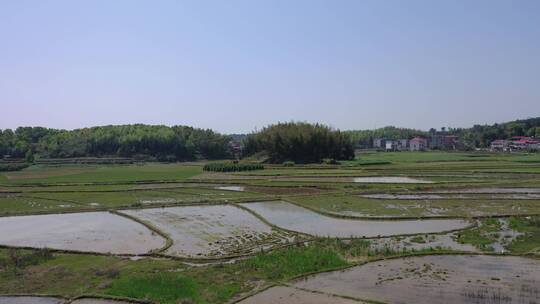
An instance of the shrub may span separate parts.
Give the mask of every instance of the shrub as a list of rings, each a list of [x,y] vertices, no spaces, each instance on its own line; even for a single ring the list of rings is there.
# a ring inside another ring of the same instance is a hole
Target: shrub
[[[336,165],[340,164],[336,159],[330,158],[324,158],[322,161],[323,164],[332,165]]]
[[[19,171],[30,166],[26,163],[6,163],[4,164],[0,164],[0,172],[7,171]]]
[[[284,163],[283,161],[283,166],[287,167],[291,167],[295,166],[295,162],[293,161],[285,161]]]
[[[221,172],[235,172],[246,171],[261,170],[265,167],[261,164],[255,163],[221,162],[215,162],[213,163],[206,164],[203,168],[204,171]]]

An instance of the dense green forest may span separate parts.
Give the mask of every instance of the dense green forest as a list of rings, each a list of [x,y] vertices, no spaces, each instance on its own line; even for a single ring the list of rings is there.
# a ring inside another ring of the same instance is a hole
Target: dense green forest
[[[30,160],[36,156],[44,158],[94,157],[112,156],[127,157],[138,157],[166,161],[205,159],[219,159],[230,158],[229,137],[211,131],[184,126],[172,126],[174,127],[136,124],[132,125],[105,126],[80,129],[70,131],[44,128],[40,127],[19,127],[14,132],[10,129],[0,130],[0,156],[7,155],[16,158],[26,158]]]
[[[326,158],[339,160],[344,159],[352,159],[354,156],[354,149],[349,136],[342,132],[320,124],[314,124],[292,122],[288,123],[280,123],[266,127],[260,131],[247,136],[244,141],[244,148],[243,152],[246,157],[260,152],[267,152],[270,162],[279,163],[286,161],[292,161],[302,163],[308,163],[319,162]]]

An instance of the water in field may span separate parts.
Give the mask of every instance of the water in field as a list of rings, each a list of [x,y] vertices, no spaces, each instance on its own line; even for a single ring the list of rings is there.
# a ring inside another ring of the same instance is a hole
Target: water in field
[[[379,250],[390,249],[391,251],[398,252],[405,250],[413,250],[436,249],[455,250],[465,252],[478,252],[479,250],[471,244],[462,244],[457,241],[456,231],[452,233],[409,236],[403,237],[387,237],[370,240],[371,247]]]
[[[71,302],[69,303],[72,304],[128,304],[132,302],[129,302],[121,301],[105,299],[89,298],[81,298],[83,299],[78,299]]]
[[[377,199],[400,200],[427,200],[448,199],[464,199],[468,197],[461,196],[455,195],[457,196],[445,196],[434,194],[367,194],[365,195],[361,195],[361,197],[373,199]]]
[[[392,176],[388,177],[378,176],[380,177],[357,177],[353,179],[354,182],[359,183],[404,183],[408,184],[413,183],[434,183],[431,181],[418,179],[407,177]]]
[[[226,205],[214,205],[212,206],[193,206],[131,210],[121,211],[149,223],[168,234],[173,239],[173,245],[165,252],[170,255],[186,257],[217,257],[255,251],[271,243],[283,240],[280,234],[248,212],[237,207]]]
[[[165,240],[142,225],[126,218],[106,212],[88,212],[84,213],[40,215],[8,217],[0,217],[0,244],[19,247],[31,247],[40,248],[44,247],[56,249],[95,252],[121,254],[143,254],[155,249],[159,249],[165,245]]]
[[[401,200],[446,200],[450,199],[454,200],[469,199],[477,198],[475,199],[506,199],[525,200],[529,200],[540,199],[540,194],[534,193],[516,193],[512,194],[498,193],[483,193],[472,193],[468,195],[458,194],[447,194],[443,195],[434,193],[430,194],[416,193],[418,194],[369,194],[361,195],[361,197],[372,199]],[[474,190],[460,190],[463,191],[499,191],[497,190]],[[507,190],[510,191],[516,191],[514,190]]]
[[[296,282],[294,286],[301,288],[332,294],[391,303],[445,304],[452,303],[540,303],[540,260],[516,257],[441,255],[443,256],[429,256],[378,261],[352,268],[347,270],[318,274]]]
[[[301,290],[290,287],[281,286],[277,286],[266,290],[242,301],[238,304],[287,304],[291,303],[300,304],[358,304],[359,302],[343,298]]]
[[[65,303],[65,300],[63,299],[51,297],[42,297],[22,296],[0,296],[0,304],[60,304]]]
[[[318,236],[326,236],[343,238],[354,237],[371,237],[423,233],[433,233],[461,229],[467,227],[469,223],[463,220],[405,220],[393,221],[371,220],[356,220],[342,219],[325,216],[293,204],[281,201],[274,201],[270,202],[266,202],[244,203],[243,206],[257,213],[274,225],[290,230]]]
[[[88,298],[84,298],[75,300],[70,302],[70,301],[64,299],[51,297],[13,296],[6,296],[4,297],[0,296],[0,304],[65,304],[69,303],[74,304],[129,304],[130,302],[111,300],[106,299]]]
[[[460,189],[444,190],[430,191],[430,193],[465,193],[486,194],[526,194],[528,193],[535,194],[533,193],[540,194],[540,188],[470,188],[466,189]]]
[[[239,192],[243,192],[245,191],[245,187],[243,186],[217,186],[219,187],[215,187],[215,189],[222,190],[235,191]]]

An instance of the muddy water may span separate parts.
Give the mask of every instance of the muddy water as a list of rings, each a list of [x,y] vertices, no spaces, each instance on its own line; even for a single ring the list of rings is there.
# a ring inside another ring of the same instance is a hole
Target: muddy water
[[[80,299],[72,301],[70,304],[130,304],[130,302],[120,301],[104,299],[86,298],[82,298],[84,299]]]
[[[536,193],[540,194],[540,188],[471,188],[469,189],[465,189],[445,190],[431,191],[428,193],[466,193],[487,194],[517,194]]]
[[[217,186],[219,187],[215,187],[215,189],[222,190],[235,191],[239,192],[243,192],[245,191],[245,187],[243,186]]]
[[[456,233],[447,233],[449,234],[435,235],[396,237],[379,238],[377,239],[371,240],[371,248],[382,250],[389,248],[393,251],[411,250],[434,249],[444,249],[468,252],[480,252],[477,248],[469,244],[462,244],[456,241],[457,238]],[[419,237],[421,241],[418,241]]]
[[[353,178],[353,181],[357,183],[434,183],[431,181],[418,179],[407,177],[401,177],[397,176],[391,177],[384,177],[380,176],[382,177],[359,177]]]
[[[361,195],[361,197],[375,199],[403,200],[430,200],[451,199],[467,199],[471,197],[460,195],[449,195],[445,196],[434,194],[368,194],[366,195]]]
[[[67,300],[58,298],[50,297],[43,297],[21,296],[22,297],[15,296],[8,296],[4,297],[0,296],[0,304],[65,304],[69,302],[71,304],[129,304],[129,302],[112,300],[103,299],[89,298],[78,299],[71,302]]]
[[[137,222],[106,212],[88,212],[82,213],[4,217],[0,217],[0,244],[5,245],[23,247],[50,248],[57,249],[120,254],[142,254],[154,249],[162,248],[165,244],[165,240]]]
[[[295,283],[297,287],[345,296],[391,303],[416,303],[420,304],[455,303],[540,303],[540,260],[517,257],[477,256],[466,256],[448,255],[446,256],[432,256],[398,259],[375,262],[342,271],[320,274]]]
[[[65,301],[66,300],[57,298],[51,297],[39,297],[23,296],[19,297],[15,296],[5,296],[7,297],[0,296],[0,304],[58,304],[65,303]]]
[[[359,302],[351,300],[313,292],[304,291],[290,287],[281,286],[277,286],[266,290],[242,301],[238,304],[287,304],[291,303],[302,304],[358,304]]]
[[[325,216],[304,208],[282,201],[274,201],[272,202],[266,202],[246,203],[242,205],[257,213],[267,220],[271,223],[283,228],[312,235],[321,236],[339,237],[343,238],[354,237],[371,237],[423,233],[432,233],[460,229],[467,227],[469,222],[461,220],[420,220],[386,221],[358,220],[339,219]]]
[[[134,216],[150,223],[167,234],[172,238],[174,243],[165,253],[176,256],[199,257],[216,256],[232,254],[242,252],[248,247],[252,247],[263,240],[275,236],[273,229],[248,212],[233,206],[220,205],[216,206],[196,206],[161,208],[121,211],[127,214]]]

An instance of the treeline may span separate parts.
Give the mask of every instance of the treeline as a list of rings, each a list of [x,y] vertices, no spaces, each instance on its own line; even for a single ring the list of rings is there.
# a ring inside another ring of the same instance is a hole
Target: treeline
[[[492,125],[475,125],[471,128],[449,128],[448,131],[450,134],[459,136],[460,140],[468,147],[488,147],[493,140],[500,139],[508,139],[515,136],[528,136],[540,138],[540,117],[532,118],[502,123],[496,123]]]
[[[465,148],[472,149],[478,147],[488,147],[493,140],[500,139],[507,139],[516,136],[528,136],[540,138],[540,117],[501,123],[496,123],[492,125],[475,125],[471,128],[442,128],[440,132],[433,128],[427,131],[405,128],[399,128],[391,126],[372,130],[361,130],[343,131],[349,136],[356,147],[363,147],[367,148],[372,147],[374,138],[382,138],[394,140],[403,139],[410,139],[416,136],[420,136],[428,138],[434,135],[456,135]]]
[[[368,148],[373,147],[373,142],[375,138],[383,138],[393,140],[406,139],[410,139],[417,136],[428,136],[429,132],[414,129],[404,128],[399,128],[392,126],[388,126],[386,127],[380,128],[372,130],[359,130],[343,131],[348,135],[349,135],[352,141],[355,146],[360,147]]]
[[[224,159],[232,157],[229,145],[230,138],[210,130],[199,129],[186,126],[164,126],[136,124],[132,125],[104,126],[80,129],[70,131],[66,130],[49,129],[40,127],[19,127],[14,131],[10,129],[0,130],[0,158],[4,155],[8,155],[14,158],[25,158],[31,162],[36,155],[43,158],[103,157],[107,156],[128,157],[164,161],[171,161],[205,159]]]
[[[269,126],[258,132],[252,133],[245,138],[244,143],[243,155],[248,156],[262,152],[267,153],[269,162],[276,163],[281,163],[287,161],[293,161],[299,163],[311,163],[320,162],[324,159],[328,159],[345,160],[354,158],[354,149],[349,136],[342,132],[320,124],[313,124],[297,122],[292,122],[288,123],[280,123]]]

